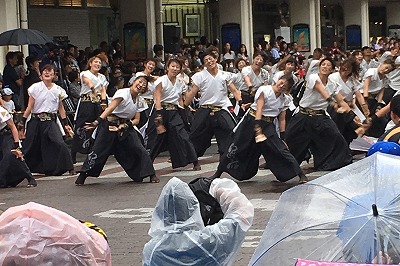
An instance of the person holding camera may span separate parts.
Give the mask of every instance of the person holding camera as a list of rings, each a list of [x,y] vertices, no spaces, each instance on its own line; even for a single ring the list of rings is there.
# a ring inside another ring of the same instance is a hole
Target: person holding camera
[[[199,201],[188,185],[174,176],[164,187],[159,198],[153,213],[149,233],[151,240],[145,244],[143,252],[142,262],[144,266],[159,265],[169,266],[184,265],[230,265],[234,262],[235,256],[252,224],[254,216],[254,208],[235,182],[225,178],[213,180],[207,192],[218,201],[224,214],[223,218],[214,224],[205,226],[201,215]]]

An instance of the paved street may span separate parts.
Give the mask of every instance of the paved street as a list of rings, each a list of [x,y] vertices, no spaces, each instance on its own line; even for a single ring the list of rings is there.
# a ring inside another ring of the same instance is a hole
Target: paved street
[[[16,188],[2,189],[0,196],[0,210],[4,210],[9,207],[26,203],[32,201],[50,206],[66,212],[76,218],[93,222],[103,228],[107,234],[112,253],[113,265],[141,265],[141,257],[144,244],[149,240],[147,233],[150,227],[151,214],[163,186],[171,177],[176,176],[187,182],[199,176],[208,176],[212,175],[217,166],[219,156],[213,152],[199,159],[203,170],[196,172],[192,171],[190,166],[177,170],[173,170],[168,162],[168,156],[161,156],[157,158],[154,165],[161,180],[160,184],[151,184],[146,182],[141,184],[131,182],[119,165],[111,157],[100,178],[88,178],[85,187],[75,187],[74,182],[76,177],[63,176],[59,177],[46,177],[35,175],[38,181],[38,188],[25,188],[25,182]],[[297,185],[297,179],[284,183],[276,182],[274,177],[269,170],[260,170],[256,177],[248,181],[239,183],[242,190],[255,206],[255,217],[253,225],[245,240],[237,257],[235,265],[247,265],[258,243],[267,222],[282,192],[291,187]],[[312,179],[324,174],[323,172],[314,172],[307,175]],[[310,165],[303,165],[304,169],[310,168]],[[83,163],[78,162],[76,169]],[[225,173],[224,177],[229,177]]]

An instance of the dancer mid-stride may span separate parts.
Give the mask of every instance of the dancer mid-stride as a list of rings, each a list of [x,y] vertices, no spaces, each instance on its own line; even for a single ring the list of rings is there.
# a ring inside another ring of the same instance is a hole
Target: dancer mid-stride
[[[0,96],[0,188],[12,187],[16,186],[25,179],[27,179],[28,183],[27,187],[36,187],[37,184],[24,160],[22,150],[21,152],[19,141],[18,132],[11,115],[6,109],[2,107],[2,101]]]
[[[270,169],[279,181],[284,182],[299,175],[299,183],[304,183],[308,181],[307,177],[303,173],[297,161],[289,151],[283,140],[284,139],[286,110],[291,99],[285,94],[289,93],[293,85],[293,80],[291,74],[286,74],[279,79],[274,85],[260,86],[256,93],[255,100],[249,110],[239,123],[235,132],[233,142],[221,158],[217,171],[212,178],[219,178],[224,171],[239,180],[247,180],[258,174],[259,158],[262,153],[270,165]],[[276,128],[273,122],[276,117],[279,122],[280,136],[276,133]]]
[[[142,182],[144,178],[150,177],[150,183],[159,183],[160,181],[156,176],[152,161],[148,153],[142,144],[137,132],[135,132],[134,126],[138,124],[141,113],[137,112],[139,93],[145,93],[147,90],[148,80],[148,76],[137,76],[131,87],[118,90],[115,94],[111,103],[99,117],[94,121],[87,124],[85,128],[88,130],[98,129],[92,150],[88,155],[80,171],[80,174],[74,183],[77,185],[83,185],[88,176],[98,177],[100,174],[109,156],[113,154],[119,163],[131,179],[136,182]]]
[[[150,150],[150,155],[153,161],[163,149],[164,145],[168,148],[171,158],[173,168],[183,167],[193,162],[193,170],[201,170],[200,165],[198,161],[195,149],[189,138],[189,135],[185,128],[183,120],[179,112],[183,105],[182,98],[183,90],[185,83],[176,77],[181,72],[182,64],[178,59],[171,59],[166,63],[167,70],[167,74],[159,78],[156,82],[156,89],[154,94],[155,108],[155,112],[151,115],[155,122],[149,125],[148,131],[149,135],[147,146]],[[160,125],[166,128],[165,132],[159,132]]]

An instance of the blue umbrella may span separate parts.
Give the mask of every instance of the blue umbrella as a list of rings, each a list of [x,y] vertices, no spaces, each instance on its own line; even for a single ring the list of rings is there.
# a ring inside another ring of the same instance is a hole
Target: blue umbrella
[[[19,28],[17,29],[9,30],[4,32],[0,34],[0,46],[13,45],[37,44],[45,44],[53,41],[50,38],[40,31],[32,29],[23,29]]]
[[[267,225],[260,242],[248,265],[267,265],[294,266],[296,258],[320,261],[364,263],[370,263],[381,251],[388,252],[395,262],[399,259],[400,235],[400,157],[379,153],[375,153],[364,159],[325,175],[306,184],[295,187],[283,193]]]

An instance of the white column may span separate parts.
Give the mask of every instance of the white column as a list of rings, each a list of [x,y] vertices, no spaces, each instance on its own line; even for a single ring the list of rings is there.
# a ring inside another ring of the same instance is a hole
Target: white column
[[[246,46],[250,54],[253,54],[254,51],[252,51],[253,47],[253,27],[252,20],[253,22],[252,15],[252,0],[241,0],[241,34],[242,41]]]
[[[369,44],[369,5],[368,0],[361,0],[361,30],[362,42],[362,46],[368,46]]]
[[[148,56],[153,57],[153,53],[152,51],[153,45],[157,43],[157,34],[156,30],[155,30],[157,26],[156,23],[156,16],[153,14],[156,14],[155,3],[158,0],[149,0],[151,1],[147,1],[146,5],[147,19],[146,28],[147,26],[147,38]],[[162,44],[162,43],[163,42],[159,43]]]
[[[309,0],[310,14],[310,19],[309,23],[310,27],[310,47],[311,51],[318,47],[318,37],[317,30],[318,32],[318,27],[320,27],[320,23],[319,22],[317,23],[317,19],[318,21],[320,20],[319,17],[317,18],[317,13],[320,13],[316,11],[316,2],[320,0]]]
[[[156,28],[156,37],[157,43],[162,44],[164,39],[163,36],[163,22],[162,5],[162,1],[160,0],[155,0],[155,10]]]
[[[316,25],[315,29],[316,31],[316,47],[320,47],[322,46],[321,37],[321,16],[320,11],[321,9],[320,4],[320,0],[315,0],[315,21]]]
[[[27,1],[25,0],[18,0],[19,4],[20,20],[20,27],[23,29],[28,29],[28,25],[27,6]],[[28,45],[23,45],[22,48],[22,52],[25,57],[29,55],[29,52]],[[25,61],[24,59],[24,63],[25,65]]]
[[[19,27],[19,17],[17,16],[18,12],[17,4],[19,4],[14,0],[0,0],[0,33],[1,33],[8,30],[14,29]],[[0,46],[0,71],[2,72],[4,68],[5,64],[5,59],[6,53],[10,50],[15,51],[19,49],[19,47],[17,46]]]

